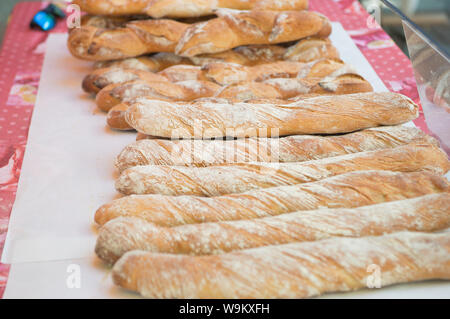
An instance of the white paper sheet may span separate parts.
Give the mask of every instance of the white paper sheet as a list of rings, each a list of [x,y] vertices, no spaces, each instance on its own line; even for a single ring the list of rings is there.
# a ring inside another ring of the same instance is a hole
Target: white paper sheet
[[[17,195],[12,212],[2,262],[7,263],[54,260],[91,256],[96,237],[93,227],[93,216],[96,209],[102,204],[118,195],[114,188],[114,158],[124,147],[135,139],[135,134],[111,131],[107,128],[105,115],[97,110],[93,100],[81,91],[81,80],[92,68],[92,64],[75,59],[69,53],[66,47],[66,34],[51,34],[47,42],[47,49],[37,99],[32,118],[27,146],[18,187]]]
[[[113,166],[114,159],[123,147],[133,141],[135,137],[133,133],[113,132],[105,126],[105,116],[96,110],[94,101],[81,92],[80,84],[83,77],[90,69],[90,64],[72,58],[66,48],[66,35],[51,34],[47,42],[47,47],[38,96],[33,116],[16,201],[13,208],[2,263],[12,263],[4,298],[132,298],[138,296],[114,287],[107,269],[103,267],[93,252],[96,236],[92,217],[99,206],[117,196],[114,187],[115,170]],[[434,298],[450,296],[450,283],[428,282],[387,288],[366,290],[349,294],[332,294],[325,297],[393,298],[398,297]],[[344,61],[354,66],[373,85],[375,92],[388,90],[340,24],[333,23],[332,42],[339,50]],[[81,288],[71,288],[67,286],[70,265],[80,265]]]

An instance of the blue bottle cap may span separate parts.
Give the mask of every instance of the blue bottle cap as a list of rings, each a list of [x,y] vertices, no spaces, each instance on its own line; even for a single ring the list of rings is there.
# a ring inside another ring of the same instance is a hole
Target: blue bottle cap
[[[39,11],[33,18],[30,24],[31,28],[38,28],[44,31],[46,31],[50,30],[54,28],[56,22],[54,16],[44,11]]]

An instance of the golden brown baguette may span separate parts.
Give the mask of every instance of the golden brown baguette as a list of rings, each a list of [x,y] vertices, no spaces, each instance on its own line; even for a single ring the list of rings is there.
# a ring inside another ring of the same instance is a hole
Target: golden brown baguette
[[[431,193],[450,192],[450,186],[445,177],[428,172],[416,172],[404,173],[385,171],[356,171],[324,179],[319,181],[301,184],[258,189],[238,194],[232,194],[213,197],[150,195],[131,195],[113,201],[100,207],[95,214],[95,221],[101,225],[117,217],[139,217],[158,225],[170,227],[185,224],[259,218],[278,215],[295,211],[317,209],[321,207],[336,208],[344,207],[349,208],[415,197]]]
[[[191,101],[203,97],[212,97],[220,90],[221,86],[209,81],[198,81],[194,80],[186,81],[182,81],[174,83],[167,81],[150,81],[136,80],[123,83],[111,84],[99,91],[96,97],[96,103],[99,108],[104,111],[108,111],[114,106],[120,103],[127,103],[132,102],[136,99],[140,100],[140,97],[151,99],[174,101]]]
[[[83,26],[79,28],[72,29],[69,33],[68,42],[68,48],[72,55],[78,58],[87,60],[100,61],[119,59],[130,57],[139,56],[147,53],[158,52],[173,52],[177,43],[181,37],[184,31],[188,28],[189,24],[168,20],[160,19],[162,20],[138,20],[129,22],[123,27],[113,29],[101,28],[93,26]]]
[[[227,8],[243,10],[277,10],[281,11],[290,10],[303,10],[308,8],[308,0],[278,1],[256,0],[190,0],[185,2],[181,2],[177,0],[86,0],[74,0],[73,2],[79,5],[82,11],[97,15],[126,15],[145,14],[154,18],[168,17],[175,18],[195,17],[209,15],[213,14],[216,9],[223,8]]]
[[[94,64],[95,68],[117,67],[122,68],[130,68],[153,72],[158,72],[163,70],[168,67],[179,64],[190,65],[194,64],[202,66],[208,63],[215,62],[235,63],[248,66],[252,66],[265,63],[270,63],[282,60],[301,62],[305,63],[322,59],[339,59],[339,53],[328,38],[320,38],[310,37],[301,40],[287,48],[279,45],[256,45],[242,46],[226,51],[218,53],[201,55],[189,58],[179,56],[173,53],[162,52],[156,54],[110,61],[99,61]]]
[[[173,52],[183,56],[188,56],[225,51],[241,45],[250,44],[263,44],[288,42],[312,36],[319,37],[327,37],[331,31],[331,26],[328,19],[317,13],[305,11],[285,11],[281,12],[271,11],[231,11],[222,9],[218,11],[219,17],[205,21],[191,24],[165,19],[136,20],[128,22],[122,27],[110,29],[87,25],[72,29],[69,34],[68,43],[69,50],[75,57],[87,60],[101,61],[128,58],[155,52]],[[194,37],[200,30],[209,30],[209,36],[203,36],[200,40]],[[225,38],[219,39],[214,32],[224,35],[233,36],[234,41]],[[207,40],[215,43],[203,45],[197,42]],[[243,28],[237,25],[238,20],[247,25]],[[174,52],[178,47],[179,52]],[[246,34],[247,31],[254,34]]]
[[[82,88],[89,93],[96,93],[107,85],[115,83],[124,83],[132,80],[155,81],[165,81],[166,79],[172,82],[177,82],[191,80],[211,81],[223,86],[233,84],[240,82],[258,82],[273,78],[322,78],[329,76],[326,80],[328,81],[337,74],[357,74],[357,72],[350,66],[339,60],[325,59],[308,63],[285,61],[281,61],[248,67],[233,63],[217,62],[206,63],[203,67],[183,64],[171,66],[156,74],[152,72],[132,69],[118,69],[114,67],[98,69],[84,77]]]
[[[350,132],[371,127],[400,124],[415,119],[418,115],[418,106],[409,98],[401,94],[388,92],[376,93],[371,92],[345,95],[322,96],[301,100],[287,105],[242,103],[215,103],[196,101],[189,103],[159,101],[145,98],[141,98],[126,111],[126,120],[129,125],[138,131],[149,135],[171,138],[175,137],[184,138],[204,138],[223,137],[282,136],[300,134],[333,134]]]
[[[116,181],[115,186],[118,191],[126,195],[135,194],[157,194],[177,196],[182,195],[209,196],[217,196],[234,193],[240,193],[254,189],[306,183],[353,171],[370,170],[384,170],[406,172],[425,170],[444,175],[450,168],[450,163],[445,152],[433,145],[409,144],[390,149],[356,153],[312,161],[287,163],[248,163],[218,166],[198,167],[169,166],[161,165],[137,166],[125,170]]]
[[[259,218],[249,220],[185,225],[170,228],[157,226],[140,218],[127,217],[117,218],[110,221],[100,228],[95,250],[98,257],[107,263],[112,264],[126,252],[134,250],[143,250],[151,252],[196,255],[209,255],[264,246],[285,244],[287,243],[320,240],[331,237],[359,237],[379,235],[401,231],[423,231],[428,232],[450,228],[450,193],[444,193],[427,195],[410,199],[401,200],[354,208],[323,209],[290,213],[273,217]]]
[[[400,126],[372,128],[352,133],[334,136],[323,136],[301,135],[276,138],[255,138],[231,140],[183,140],[143,139],[126,146],[116,158],[115,165],[119,171],[138,165],[169,165],[196,166],[200,167],[236,163],[259,162],[300,162],[360,152],[377,150],[395,147],[411,143],[438,145],[437,141],[424,133],[419,128]]]
[[[293,41],[312,36],[319,37],[328,37],[331,32],[331,25],[328,19],[322,15],[315,12],[305,11],[285,11],[281,12],[273,11],[242,11],[226,9],[219,9],[214,12],[219,17],[206,21],[190,25],[184,32],[177,45],[174,52],[179,55],[184,56],[194,56],[207,53],[213,53],[225,51],[238,46],[256,44],[274,44]]]
[[[401,232],[382,236],[355,238],[333,238],[314,242],[296,243],[264,247],[211,256],[190,256],[133,251],[125,254],[113,267],[113,279],[116,284],[124,288],[136,291],[149,298],[301,298],[315,296],[326,292],[347,291],[378,286],[386,286],[399,283],[435,279],[450,279],[450,233],[433,234],[410,232]],[[379,270],[379,278],[374,277],[375,269]]]

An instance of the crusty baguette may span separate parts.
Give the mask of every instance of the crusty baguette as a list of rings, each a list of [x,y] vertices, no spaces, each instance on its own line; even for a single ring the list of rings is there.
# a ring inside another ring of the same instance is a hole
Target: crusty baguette
[[[145,14],[154,18],[168,17],[175,18],[195,17],[209,15],[213,14],[216,9],[221,8],[227,8],[243,10],[277,10],[281,11],[290,10],[303,10],[308,8],[308,0],[273,1],[261,0],[190,0],[183,2],[176,0],[80,0],[74,0],[73,2],[79,5],[82,11],[97,15],[126,15]]]
[[[310,78],[322,78],[329,76],[325,81],[331,81],[333,76],[345,74],[357,74],[357,72],[350,66],[339,60],[327,59],[307,63],[286,61],[281,61],[248,67],[233,63],[219,62],[206,63],[203,67],[183,64],[170,66],[157,74],[150,72],[132,69],[120,69],[113,67],[95,70],[84,78],[82,88],[89,93],[96,93],[107,85],[115,83],[124,83],[131,80],[156,81],[165,81],[166,79],[172,82],[176,82],[192,80],[211,81],[223,86],[234,84],[240,82],[259,82],[273,78],[295,78],[299,79]]]
[[[136,80],[123,83],[111,84],[105,87],[99,91],[96,97],[96,103],[99,108],[104,111],[108,111],[114,106],[120,103],[124,103],[131,102],[142,97],[155,100],[182,101],[191,101],[203,97],[213,97],[222,87],[210,81],[200,81],[192,80],[173,83],[168,81],[148,81]]]
[[[184,31],[188,28],[189,24],[179,22],[171,20],[160,19],[162,20],[139,20],[128,22],[124,27],[112,29],[101,28],[93,26],[83,26],[79,28],[72,29],[69,34],[67,46],[69,50],[75,57],[86,60],[101,61],[127,58],[154,52],[173,52],[177,43],[181,37]]]
[[[400,232],[382,236],[355,238],[333,238],[319,241],[270,246],[211,256],[193,256],[153,253],[141,251],[134,251],[127,253],[113,266],[113,279],[116,284],[124,288],[136,291],[148,298],[299,298],[315,296],[326,292],[347,291],[377,286],[379,280],[380,287],[399,283],[435,279],[450,279],[450,233],[432,234],[409,232]]]
[[[335,176],[314,182],[294,185],[258,189],[238,194],[232,194],[214,197],[150,195],[131,195],[113,201],[100,207],[95,214],[95,221],[101,225],[114,218],[129,216],[140,217],[161,226],[173,226],[185,224],[257,218],[277,215],[295,211],[317,209],[321,207],[337,208],[344,207],[349,208],[415,197],[431,193],[450,192],[450,186],[445,177],[428,172],[418,172],[404,173],[385,171],[358,171]]]
[[[213,53],[225,51],[238,46],[256,44],[273,44],[293,41],[312,36],[321,37],[328,37],[331,32],[331,25],[328,19],[322,15],[315,12],[305,11],[285,11],[281,12],[273,11],[261,11],[257,10],[247,11],[242,11],[226,9],[219,9],[214,12],[219,17],[204,22],[196,23],[191,25],[185,30],[176,47],[174,52],[179,55],[184,56],[194,56],[207,53]]]
[[[230,137],[275,136],[282,136],[298,134],[328,134],[345,133],[376,126],[401,124],[414,119],[418,116],[418,106],[409,98],[401,94],[388,92],[376,93],[371,93],[328,96],[322,96],[306,99],[286,105],[242,103],[234,103],[228,104],[222,103],[198,102],[184,103],[170,102],[141,98],[138,103],[134,103],[126,112],[126,122],[137,131],[150,135],[163,137],[196,138]]]
[[[436,140],[415,127],[393,126],[366,129],[352,133],[335,136],[313,136],[309,135],[297,136],[290,136],[279,138],[255,138],[231,140],[180,140],[146,139],[137,141],[126,146],[116,158],[115,165],[119,171],[138,165],[159,165],[204,166],[253,162],[300,162],[360,152],[390,148],[411,143],[438,144]]]
[[[241,45],[279,43],[297,40],[312,36],[319,37],[327,37],[331,31],[331,26],[328,19],[317,13],[305,11],[286,11],[282,12],[270,11],[241,11],[218,9],[219,17],[205,21],[191,24],[165,19],[154,19],[130,21],[122,27],[111,29],[92,26],[84,26],[70,30],[68,41],[69,51],[77,58],[88,60],[101,61],[127,58],[155,52],[173,52],[183,56],[188,56],[225,51]],[[198,39],[198,30],[205,30],[205,35]],[[241,27],[235,24],[245,23],[245,27]],[[201,42],[212,41],[210,45]],[[254,32],[247,35],[246,32]],[[231,40],[226,36],[232,36]],[[174,51],[178,48],[179,52]]]
[[[450,168],[450,163],[445,152],[435,146],[429,144],[423,145],[410,144],[390,149],[356,153],[312,161],[288,163],[250,163],[218,166],[198,167],[169,166],[161,165],[137,166],[125,170],[116,181],[116,189],[123,194],[151,194],[174,195],[217,196],[234,193],[240,193],[254,189],[306,183],[353,171],[370,170],[385,170],[407,172],[426,170],[439,174],[445,174]]]
[[[389,202],[355,208],[323,209],[290,213],[273,217],[259,218],[249,220],[185,225],[170,228],[157,226],[140,218],[126,217],[113,219],[100,228],[95,250],[98,257],[107,263],[112,264],[126,252],[134,250],[143,250],[152,252],[197,255],[209,255],[264,246],[284,244],[293,242],[314,241],[332,237],[360,237],[378,235],[406,230],[427,232],[441,230],[450,227],[450,193],[445,193],[427,195],[415,198]]]

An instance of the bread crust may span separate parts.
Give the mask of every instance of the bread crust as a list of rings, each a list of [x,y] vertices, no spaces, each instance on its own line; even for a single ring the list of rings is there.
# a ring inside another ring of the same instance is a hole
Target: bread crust
[[[210,54],[225,51],[238,46],[256,44],[273,44],[293,41],[313,36],[327,38],[331,32],[331,25],[328,19],[322,15],[314,12],[306,11],[286,11],[282,12],[270,11],[241,11],[226,9],[220,9],[215,12],[218,16],[218,18],[190,25],[184,32],[177,45],[174,52],[179,55],[190,57],[206,53]]]
[[[173,52],[182,56],[192,56],[226,51],[241,45],[262,44],[274,44],[298,40],[312,36],[326,38],[331,32],[331,26],[328,20],[320,14],[306,11],[286,11],[282,12],[270,11],[241,11],[221,9],[217,11],[218,17],[206,21],[190,24],[167,19],[155,19],[130,21],[123,26],[111,29],[87,25],[72,29],[69,34],[68,45],[69,50],[75,57],[86,60],[101,61],[129,58],[156,52]]]
[[[136,291],[148,298],[305,298],[328,292],[357,290],[376,284],[368,280],[374,269],[380,270],[380,287],[399,283],[433,279],[450,279],[450,233],[432,234],[409,232],[400,232],[382,236],[355,238],[334,238],[312,242],[270,246],[211,256],[191,256],[153,253],[138,251],[128,252],[113,267],[113,279],[116,284],[124,288]]]
[[[214,103],[198,101],[187,103],[170,102],[141,98],[138,103],[134,103],[126,112],[126,120],[129,125],[141,133],[168,138],[207,138],[224,137],[281,136],[301,134],[327,134],[346,133],[366,128],[387,125],[396,125],[418,118],[418,106],[409,98],[401,94],[388,92],[376,93],[371,92],[354,94],[327,96],[321,96],[305,99],[285,105],[271,104],[236,103]]]
[[[107,223],[100,229],[95,250],[98,257],[108,264],[112,264],[128,251],[141,250],[157,253],[184,254],[189,255],[210,255],[265,246],[285,244],[289,243],[321,240],[332,237],[360,237],[380,235],[401,231],[419,231],[430,232],[444,229],[450,226],[450,193],[445,193],[427,195],[419,197],[353,208],[322,209],[290,213],[272,217],[259,218],[243,221],[234,221],[185,225],[170,228],[157,226],[140,218],[124,217],[115,219]]]
[[[209,197],[249,191],[255,189],[298,184],[315,181],[352,171],[369,170],[385,170],[407,172],[426,170],[443,175],[449,171],[450,163],[445,152],[435,146],[428,144],[408,144],[394,148],[351,154],[313,161],[286,163],[246,163],[220,166],[192,167],[156,165],[138,166],[130,168],[121,173],[115,184],[116,190],[125,195],[136,194],[158,194],[174,196],[186,195],[205,196]]]
[[[195,166],[200,167],[238,163],[259,162],[278,163],[301,162],[366,151],[370,151],[391,148],[412,143],[440,145],[433,137],[427,135],[417,128],[401,126],[388,126],[386,127],[372,128],[341,135],[322,136],[304,135],[297,135],[278,138],[268,138],[264,137],[256,138],[229,140],[175,140],[152,138],[139,140],[125,147],[116,158],[115,165],[120,172],[128,168],[139,165]]]
[[[407,173],[384,171],[355,171],[313,182],[301,184],[258,189],[238,194],[234,194],[212,197],[186,196],[145,195],[132,195],[120,198],[104,205],[97,210],[95,216],[95,220],[100,226],[117,217],[139,217],[158,225],[170,227],[185,224],[248,219],[272,216],[303,210],[317,209],[321,207],[336,208],[349,208],[396,200],[411,198],[433,193],[450,192],[450,185],[445,177],[428,172],[413,172]]]

